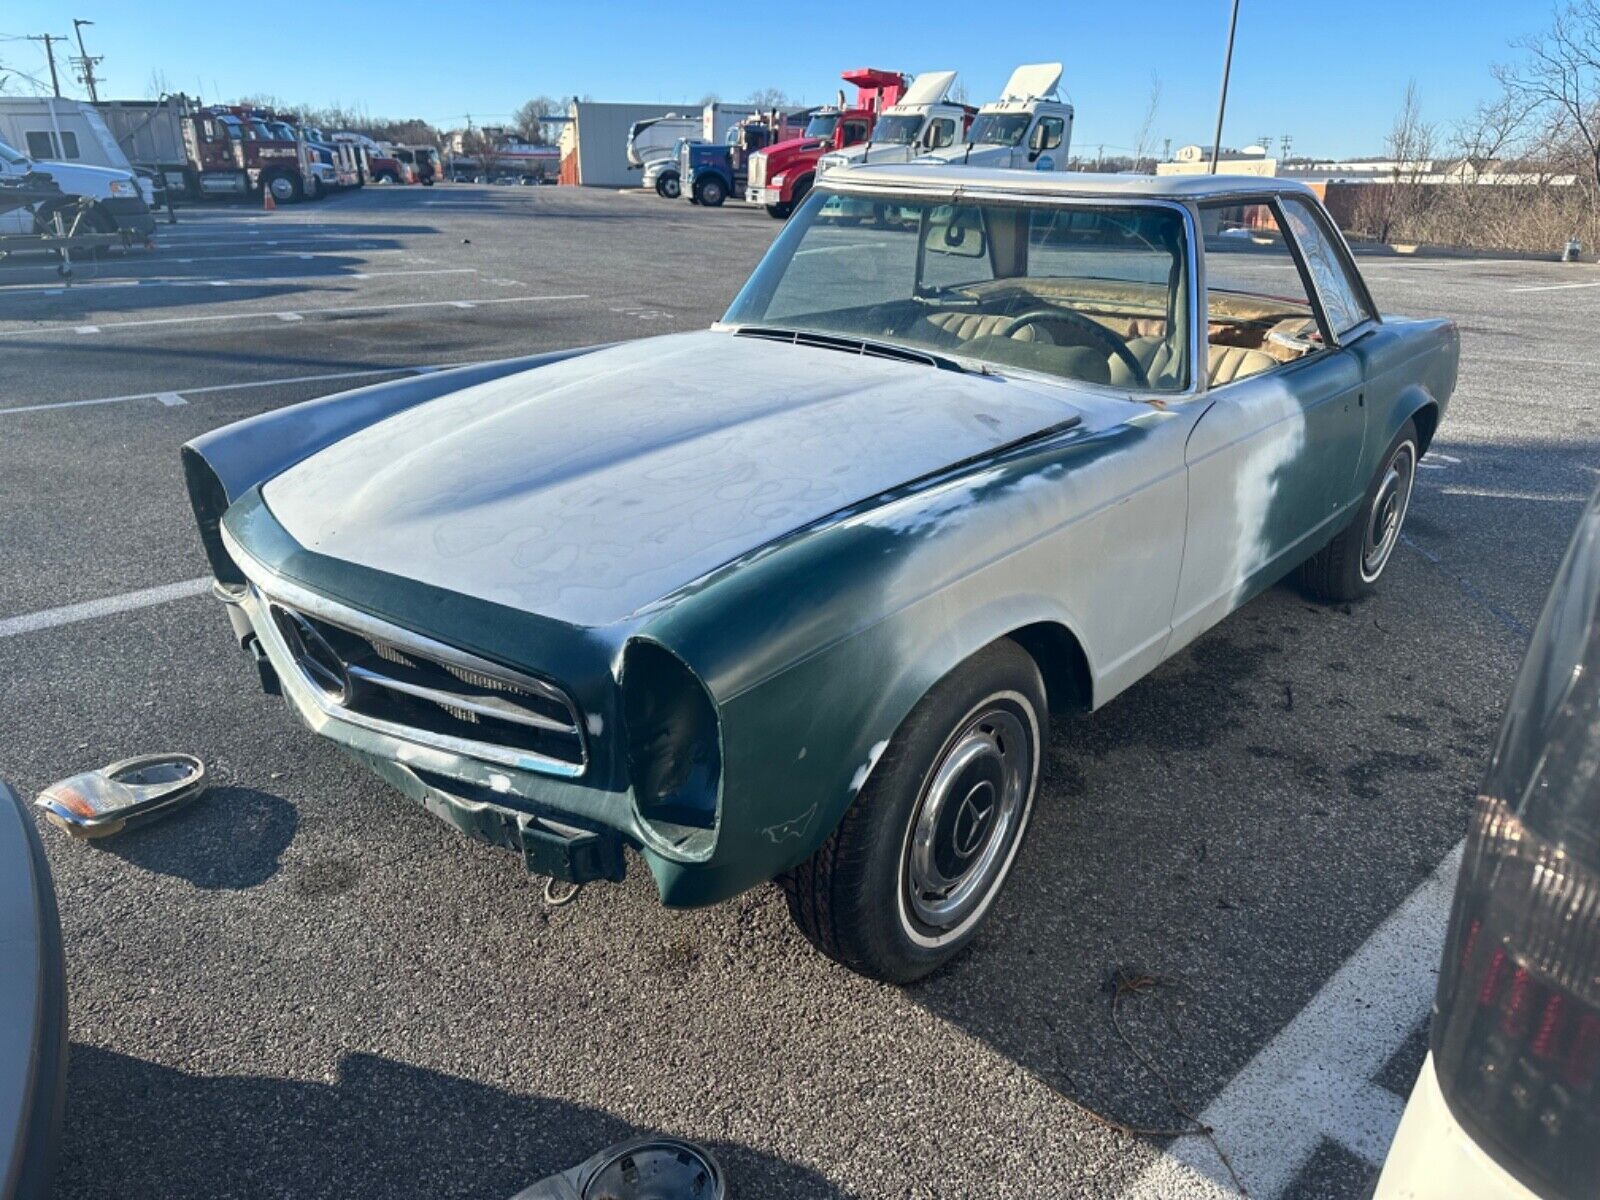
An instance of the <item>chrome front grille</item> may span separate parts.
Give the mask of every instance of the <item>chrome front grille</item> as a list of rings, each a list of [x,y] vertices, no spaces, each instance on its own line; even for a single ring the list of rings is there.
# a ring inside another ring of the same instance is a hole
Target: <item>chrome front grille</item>
[[[406,740],[493,762],[568,776],[580,774],[586,765],[586,742],[576,706],[558,687],[385,625],[364,629],[358,621],[339,622],[268,598],[266,603],[277,637],[325,712]]]
[[[750,187],[761,187],[765,185],[767,157],[765,153],[752,154],[749,164],[748,173],[748,182]]]

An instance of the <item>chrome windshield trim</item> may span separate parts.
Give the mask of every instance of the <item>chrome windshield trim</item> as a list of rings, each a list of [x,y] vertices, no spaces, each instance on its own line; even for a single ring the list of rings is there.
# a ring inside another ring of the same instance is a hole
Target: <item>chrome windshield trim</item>
[[[575,763],[528,751],[437,733],[368,716],[343,707],[325,694],[300,666],[267,612],[253,622],[258,636],[268,641],[294,669],[297,682],[313,704],[327,717],[411,743],[498,765],[573,779],[585,773],[589,760],[587,736],[578,706],[559,687],[458,649],[324,597],[278,575],[240,546],[224,526],[220,529],[225,549],[249,581],[256,599],[267,604],[275,602],[322,619],[360,635],[374,637],[400,650],[536,692],[569,711],[579,747],[579,761]],[[447,703],[469,709],[473,698],[448,696]],[[507,720],[505,713],[494,711],[487,714]]]

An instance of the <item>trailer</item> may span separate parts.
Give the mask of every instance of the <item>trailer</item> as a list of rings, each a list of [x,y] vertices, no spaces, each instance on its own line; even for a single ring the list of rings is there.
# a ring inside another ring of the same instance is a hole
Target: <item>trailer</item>
[[[160,179],[169,196],[190,196],[198,192],[183,130],[183,119],[191,104],[186,96],[179,95],[155,100],[100,101],[93,105],[121,151],[137,170],[148,172]]]
[[[132,246],[134,238],[128,229],[106,231],[99,222],[94,198],[67,193],[47,174],[31,172],[20,176],[0,176],[0,262],[14,254],[53,254],[59,259],[57,274],[70,281],[74,269],[73,254],[94,253],[117,246]]]
[[[16,147],[36,162],[57,162],[70,166],[92,166],[137,175],[135,167],[96,108],[86,102],[56,97],[0,97],[0,139]],[[154,184],[147,178],[140,186],[146,205],[155,206]]]

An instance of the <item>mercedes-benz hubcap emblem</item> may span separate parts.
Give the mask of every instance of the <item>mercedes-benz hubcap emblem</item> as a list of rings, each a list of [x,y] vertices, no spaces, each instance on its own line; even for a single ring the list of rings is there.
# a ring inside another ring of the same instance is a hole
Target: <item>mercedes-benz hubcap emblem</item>
[[[974,786],[962,800],[951,833],[952,847],[958,857],[964,860],[972,857],[983,845],[995,807],[994,787],[988,782],[981,782]]]

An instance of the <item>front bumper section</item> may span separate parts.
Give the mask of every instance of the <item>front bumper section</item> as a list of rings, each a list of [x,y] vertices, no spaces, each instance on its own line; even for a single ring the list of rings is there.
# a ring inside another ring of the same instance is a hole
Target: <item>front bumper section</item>
[[[776,206],[783,202],[782,189],[775,187],[765,187],[747,186],[745,197],[748,203],[766,206]]]
[[[235,635],[253,659],[264,690],[282,696],[291,710],[311,730],[334,741],[352,757],[429,812],[472,838],[519,853],[529,871],[579,885],[598,881],[621,882],[625,876],[624,846],[629,842],[619,830],[512,790],[513,770],[411,742],[397,736],[340,719],[321,705],[272,625],[263,595],[254,584],[242,589],[215,586],[213,594],[225,604]]]

